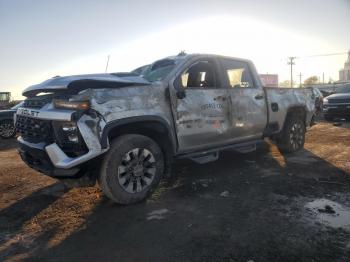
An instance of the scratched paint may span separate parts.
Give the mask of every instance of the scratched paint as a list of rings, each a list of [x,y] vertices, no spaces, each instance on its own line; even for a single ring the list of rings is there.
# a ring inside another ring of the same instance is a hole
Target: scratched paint
[[[86,116],[79,121],[79,125],[85,132],[84,140],[92,147],[101,148],[96,142],[100,140],[104,127],[112,121],[138,116],[157,116],[164,120],[172,128],[171,132],[178,143],[177,153],[185,152],[189,150],[213,146],[219,144],[238,142],[242,140],[262,138],[268,122],[274,122],[279,124],[279,132],[283,126],[288,109],[295,106],[305,108],[306,114],[306,122],[308,126],[315,111],[315,105],[311,90],[307,89],[291,89],[263,88],[254,67],[251,62],[245,60],[250,66],[256,83],[254,87],[205,89],[185,89],[185,97],[181,99],[177,98],[174,82],[179,72],[185,69],[194,61],[208,57],[208,55],[190,55],[184,58],[184,62],[174,69],[164,81],[148,82],[141,77],[125,78],[112,76],[108,74],[77,76],[50,79],[40,84],[28,88],[24,93],[29,96],[34,96],[41,92],[55,92],[52,90],[62,90],[70,88],[71,83],[83,80],[81,88],[91,79],[97,88],[90,87],[71,96],[70,100],[89,100],[93,114]],[[119,88],[104,88],[103,83],[112,82],[118,83]],[[277,103],[279,110],[275,113],[271,109],[271,103]]]

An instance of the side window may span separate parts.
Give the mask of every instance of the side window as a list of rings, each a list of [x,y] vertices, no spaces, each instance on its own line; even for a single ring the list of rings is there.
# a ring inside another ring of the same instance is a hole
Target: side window
[[[229,84],[231,88],[250,88],[254,87],[253,81],[251,75],[248,64],[244,62],[232,60],[230,59],[222,59],[224,69],[226,74],[228,78]]]
[[[186,70],[182,73],[181,78],[181,83],[183,88],[210,88],[217,87],[216,80],[215,69],[213,65],[208,61],[200,61],[193,64]]]

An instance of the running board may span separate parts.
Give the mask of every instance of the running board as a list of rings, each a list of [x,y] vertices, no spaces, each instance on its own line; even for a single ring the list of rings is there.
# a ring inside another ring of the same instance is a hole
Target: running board
[[[248,153],[253,151],[256,150],[257,144],[264,142],[264,140],[260,139],[259,140],[255,140],[247,142],[228,145],[211,149],[204,150],[197,152],[188,153],[175,156],[180,159],[181,159],[185,158],[193,160],[194,162],[202,164],[210,162],[215,161],[219,158],[219,152],[222,151],[236,151],[240,153]]]
[[[256,150],[256,144],[251,144],[253,145],[249,145],[235,148],[233,150],[238,152],[241,153],[248,153],[252,152]]]
[[[214,161],[218,160],[219,156],[219,152],[218,151],[210,153],[194,156],[188,158],[195,162],[199,164],[203,164]]]

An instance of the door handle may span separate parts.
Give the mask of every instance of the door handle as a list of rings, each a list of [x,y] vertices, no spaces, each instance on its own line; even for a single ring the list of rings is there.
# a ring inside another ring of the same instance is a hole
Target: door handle
[[[220,100],[225,101],[226,99],[226,97],[224,96],[217,96],[216,98],[215,96],[213,100],[215,101]]]
[[[264,97],[264,95],[259,94],[254,97],[254,98],[258,100],[265,98]]]

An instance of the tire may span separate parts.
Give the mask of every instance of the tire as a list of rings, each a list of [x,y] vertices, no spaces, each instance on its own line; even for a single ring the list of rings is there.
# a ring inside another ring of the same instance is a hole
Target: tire
[[[12,120],[2,120],[4,121],[0,121],[0,137],[4,139],[7,139],[12,138],[16,135],[16,131]]]
[[[148,137],[140,135],[133,134],[131,135],[124,135],[119,137],[112,141],[110,149],[103,159],[99,176],[99,183],[104,194],[114,202],[125,205],[139,202],[150,196],[158,185],[164,173],[164,156],[158,144]]]
[[[286,120],[281,136],[278,140],[278,147],[282,152],[291,153],[301,150],[304,146],[305,140],[305,134],[306,130],[304,121],[300,117],[296,116],[289,116]]]
[[[325,120],[330,122],[333,121],[333,117],[332,117],[328,115],[324,115],[324,118]]]

